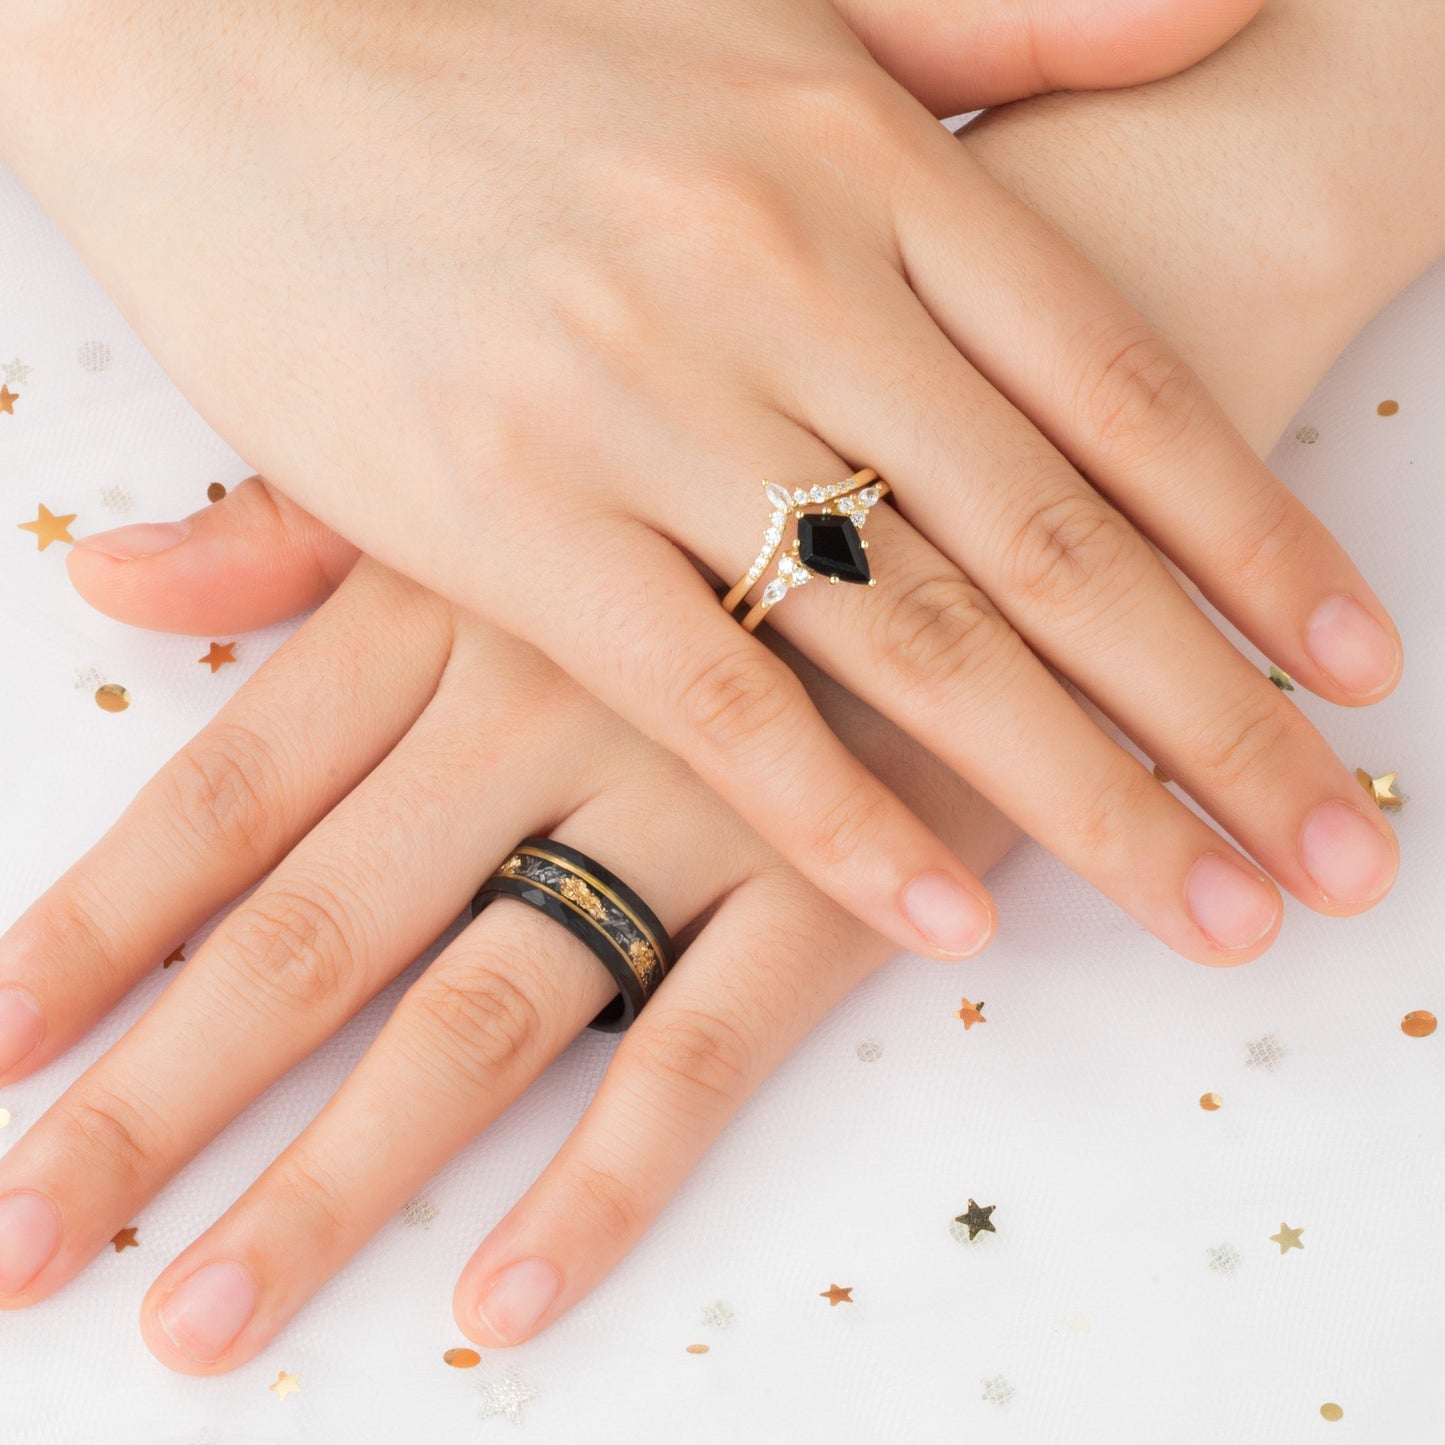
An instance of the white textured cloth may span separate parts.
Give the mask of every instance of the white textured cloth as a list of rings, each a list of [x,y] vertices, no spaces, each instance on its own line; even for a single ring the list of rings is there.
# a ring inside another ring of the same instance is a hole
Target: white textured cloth
[[[900,959],[850,996],[750,1103],[637,1251],[583,1304],[538,1340],[463,1372],[442,1364],[443,1350],[464,1343],[449,1315],[455,1272],[566,1136],[609,1059],[612,1041],[584,1035],[516,1107],[426,1187],[431,1221],[395,1219],[253,1363],[217,1380],[182,1378],[158,1366],[139,1341],[135,1307],[158,1270],[224,1209],[325,1102],[396,999],[399,985],[265,1096],[138,1216],[140,1248],[105,1255],[41,1307],[0,1316],[0,1440],[5,1445],[458,1442],[901,1442],[1070,1442],[1074,1445],[1285,1445],[1325,1438],[1412,1445],[1445,1439],[1437,1376],[1445,1326],[1445,1034],[1407,1038],[1399,1021],[1417,1008],[1445,1013],[1439,893],[1445,838],[1445,768],[1439,742],[1445,647],[1439,608],[1445,460],[1445,268],[1418,284],[1351,349],[1291,426],[1274,463],[1349,545],[1403,626],[1411,663],[1397,696],[1372,711],[1335,710],[1295,693],[1352,765],[1401,773],[1404,868],[1393,898],[1364,919],[1328,922],[1292,905],[1282,942],[1256,965],[1217,972],[1180,961],[1034,846],[1019,848],[993,876],[1005,923],[984,960],[960,968]],[[196,641],[134,632],[90,613],[67,588],[62,545],[42,553],[18,525],[46,506],[79,515],[75,533],[183,515],[248,470],[192,413],[22,189],[0,172],[0,369],[18,400],[0,424],[0,918],[4,926],[102,832],[148,775],[227,699],[285,632],[244,638],[238,665],[211,676]],[[159,966],[126,1003],[60,1062],[2,1093],[4,1151],[167,985]],[[535,1391],[518,1424],[481,1414],[483,1394],[511,1368]],[[996,1233],[961,1243],[949,1228],[970,1198],[995,1208]],[[92,701],[101,681],[126,686],[132,705],[112,715]],[[954,1014],[962,995],[984,1002],[987,1022],[965,1030]],[[301,1392],[282,1400],[265,1388],[283,1370],[300,1374]],[[1283,1223],[1303,1230],[1301,1251],[1270,1242]],[[854,1303],[831,1307],[819,1291],[850,1285]],[[732,1323],[704,1323],[703,1308],[721,1300]]]

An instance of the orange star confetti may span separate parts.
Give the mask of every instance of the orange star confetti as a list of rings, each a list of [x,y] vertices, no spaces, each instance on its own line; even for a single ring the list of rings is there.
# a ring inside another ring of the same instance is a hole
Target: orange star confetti
[[[111,1241],[116,1253],[122,1252],[127,1248],[138,1247],[137,1232],[138,1227],[133,1226],[124,1228],[117,1233]]]
[[[207,655],[197,660],[201,665],[209,664],[213,676],[223,666],[237,661],[234,651],[236,645],[234,642],[223,644],[212,642]]]
[[[953,1016],[962,1020],[966,1031],[976,1023],[987,1022],[981,1010],[986,1006],[982,1001],[975,1004],[963,997],[961,1007]]]
[[[841,1287],[831,1283],[829,1289],[820,1293],[820,1297],[829,1299],[830,1305],[834,1307],[843,1302],[852,1302],[852,1287]]]
[[[171,954],[167,956],[163,962],[162,967],[167,968],[176,963],[185,963],[184,945],[175,949]]]
[[[278,1379],[266,1388],[275,1393],[279,1399],[284,1400],[289,1394],[299,1392],[301,1388],[300,1381],[300,1373],[290,1374],[283,1370],[278,1374]]]
[[[14,402],[19,399],[18,394],[12,393],[7,385],[0,385],[0,412],[13,415]]]
[[[36,521],[18,524],[19,529],[33,533],[38,539],[40,552],[45,551],[52,542],[74,543],[74,539],[69,532],[69,525],[76,520],[76,514],[56,516],[42,502],[38,508],[38,515]]]

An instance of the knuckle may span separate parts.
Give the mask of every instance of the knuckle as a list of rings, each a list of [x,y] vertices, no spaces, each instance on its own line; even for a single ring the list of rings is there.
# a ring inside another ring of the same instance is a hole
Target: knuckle
[[[670,1100],[694,1100],[711,1108],[719,1104],[733,1107],[743,1096],[753,1072],[752,1048],[743,1033],[725,1018],[696,1009],[674,1009],[655,1021],[647,1032],[636,1036],[637,1065],[649,1077],[660,1076],[675,1087],[670,1093]]]
[[[157,1123],[142,1107],[113,1087],[93,1085],[68,1105],[65,1128],[76,1154],[82,1155],[87,1169],[102,1168],[132,1182],[139,1182],[144,1176],[159,1135]]]
[[[895,675],[895,683],[910,693],[926,687],[938,687],[941,680],[964,671],[971,673],[997,654],[1010,635],[1009,627],[985,595],[962,578],[931,575],[907,583],[893,603],[876,611],[877,624],[883,632],[878,651]]]
[[[277,1161],[268,1184],[280,1194],[280,1207],[273,1206],[267,1213],[285,1220],[287,1229],[294,1231],[303,1221],[310,1224],[315,1234],[332,1241],[343,1239],[353,1222],[347,1203],[348,1191],[316,1161],[293,1152]]]
[[[808,850],[815,865],[824,872],[841,869],[857,858],[877,848],[879,838],[886,835],[891,796],[879,786],[840,787],[811,819]]]
[[[358,929],[339,893],[321,882],[308,882],[305,887],[279,885],[261,889],[245,907],[234,927],[227,930],[222,954],[238,987],[252,1004],[263,1003],[278,1013],[350,1010],[354,997]]]
[[[1311,550],[1301,545],[1305,540],[1300,505],[1281,485],[1267,498],[1261,500],[1250,514],[1247,530],[1225,546],[1221,560],[1225,563],[1231,576],[1237,578],[1242,596],[1255,585],[1267,582],[1277,586],[1281,576],[1281,570]]]
[[[439,1066],[450,1081],[471,1096],[524,1068],[542,1037],[542,1014],[530,992],[507,973],[507,959],[481,960],[467,970],[435,969],[418,981],[411,994],[412,1037],[422,1056]]]
[[[1008,595],[1040,608],[1072,612],[1081,597],[1092,588],[1099,606],[1116,599],[1140,580],[1142,562],[1148,561],[1148,551],[1124,518],[1091,492],[1072,489],[1043,497],[1029,505],[1003,558]]]
[[[252,860],[270,855],[276,835],[274,818],[278,768],[272,749],[258,734],[236,723],[214,723],[171,761],[155,781],[166,815],[201,854],[224,850]]]
[[[1141,322],[1111,325],[1101,334],[1091,338],[1080,370],[1079,408],[1094,437],[1112,448],[1136,449],[1143,443],[1163,447],[1179,439],[1193,420],[1198,392],[1188,365],[1150,328]]]
[[[735,649],[706,660],[683,679],[676,696],[679,716],[688,733],[725,752],[733,753],[751,740],[766,736],[783,719],[793,701],[787,686],[788,676],[782,664],[758,648],[739,653]]]
[[[568,1175],[569,1185],[580,1198],[581,1204],[605,1239],[619,1242],[634,1238],[644,1226],[646,1212],[635,1187],[629,1184],[613,1171],[600,1164],[589,1162],[579,1162],[570,1166]]]
[[[1284,704],[1269,699],[1263,709],[1253,699],[1225,713],[1201,740],[1197,740],[1190,754],[1203,777],[1207,778],[1213,787],[1230,790],[1265,774],[1296,737],[1297,721]]]
[[[1141,819],[1156,802],[1154,780],[1140,767],[1130,765],[1123,769],[1111,770],[1099,788],[1062,805],[1062,821],[1067,835],[1076,840],[1087,858],[1106,858],[1118,856],[1131,840],[1137,838]]]

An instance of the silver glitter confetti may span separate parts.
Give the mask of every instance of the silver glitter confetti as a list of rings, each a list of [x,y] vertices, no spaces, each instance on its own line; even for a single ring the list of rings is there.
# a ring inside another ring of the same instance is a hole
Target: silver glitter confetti
[[[1235,1248],[1228,1242],[1212,1247],[1206,1251],[1209,1269],[1213,1272],[1225,1275],[1234,1275],[1241,1261],[1241,1257]]]
[[[484,1402],[479,1412],[480,1419],[503,1415],[514,1423],[522,1423],[521,1409],[523,1405],[536,1398],[536,1391],[529,1385],[522,1381],[515,1371],[509,1371],[502,1379],[480,1387]]]
[[[1295,439],[1303,445],[1314,445],[1319,439],[1320,434],[1317,428],[1312,425],[1303,425],[1295,432]]]
[[[1007,1382],[1006,1378],[1000,1375],[982,1381],[983,1389],[982,1399],[987,1402],[999,1407],[1007,1405],[1013,1396],[1014,1392],[1013,1387]]]
[[[28,383],[30,367],[17,358],[3,365],[3,381],[9,385],[24,385]]]
[[[404,1223],[409,1227],[427,1228],[438,1216],[438,1211],[425,1196],[416,1196],[405,1204],[401,1212]]]
[[[702,1308],[702,1321],[704,1325],[725,1329],[732,1324],[734,1317],[734,1312],[720,1300]]]
[[[856,1054],[860,1062],[871,1063],[876,1061],[882,1057],[883,1051],[883,1045],[875,1040],[869,1039],[861,1042],[857,1045]]]
[[[75,690],[82,690],[93,693],[104,681],[102,674],[95,667],[75,668]]]
[[[111,348],[106,342],[97,340],[88,340],[79,347],[77,354],[77,360],[82,369],[93,374],[104,372],[111,366],[113,358]]]
[[[1284,1048],[1273,1035],[1266,1034],[1257,1039],[1246,1041],[1246,1067],[1261,1068],[1269,1072],[1275,1072],[1286,1054]]]
[[[116,485],[101,491],[100,496],[101,503],[106,509],[123,515],[129,512],[134,505],[134,495],[122,486]]]

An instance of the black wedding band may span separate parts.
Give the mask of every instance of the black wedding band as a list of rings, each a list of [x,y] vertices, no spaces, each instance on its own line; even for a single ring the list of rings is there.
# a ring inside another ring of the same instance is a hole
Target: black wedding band
[[[626,1029],[676,961],[676,949],[659,919],[636,893],[607,869],[577,850],[549,838],[529,838],[522,841],[475,895],[471,909],[474,917],[499,896],[515,897],[548,915],[585,944],[606,967],[619,986],[620,994],[591,1021],[589,1028],[615,1033]]]

